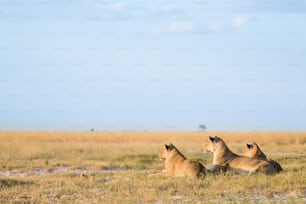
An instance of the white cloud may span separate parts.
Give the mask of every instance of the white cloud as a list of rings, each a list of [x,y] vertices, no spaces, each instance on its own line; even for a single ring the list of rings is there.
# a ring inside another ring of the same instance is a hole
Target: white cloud
[[[180,7],[175,4],[170,4],[164,3],[166,4],[150,5],[148,6],[146,10],[148,16],[149,15],[154,17],[155,16],[161,17],[172,16],[180,16],[184,14],[185,10],[181,7]]]
[[[96,4],[96,7],[102,9],[110,11],[118,11],[116,12],[123,11],[125,8],[126,10],[126,5],[124,3],[120,2],[107,2],[103,3],[100,3]]]
[[[233,21],[233,27],[238,28],[242,27],[246,25],[250,22],[250,17],[246,16],[237,16]]]
[[[190,33],[194,31],[195,31],[195,25],[193,22],[187,21],[173,21],[175,22],[170,22],[170,23],[163,27],[158,27],[154,29],[153,29],[151,33],[154,35],[165,34],[173,34],[186,33]]]
[[[171,22],[167,27],[167,31],[170,33],[182,33],[191,32],[193,31],[195,27],[193,22],[184,22],[174,21],[176,22]]]
[[[160,26],[153,29],[151,33],[154,35],[165,34],[180,34],[185,33],[183,34],[194,33],[219,33],[228,32],[235,29],[238,29],[250,24],[253,20],[254,22],[254,17],[252,17],[244,15],[240,15],[235,17],[225,18],[217,20],[213,20],[209,22],[204,23],[191,21],[175,21],[171,22],[164,26]]]
[[[149,11],[159,13],[168,13],[173,11],[174,10],[176,9],[171,5],[165,4],[161,5],[155,5],[149,6]]]

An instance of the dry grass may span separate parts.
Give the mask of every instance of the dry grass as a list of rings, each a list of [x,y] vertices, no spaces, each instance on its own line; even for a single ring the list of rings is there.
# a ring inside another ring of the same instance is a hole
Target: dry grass
[[[296,203],[306,202],[306,132],[301,132],[0,132],[0,203],[28,202],[33,203],[69,203],[73,202],[82,203],[204,203],[217,203],[221,202],[230,203],[260,202],[270,203],[282,201]],[[203,180],[194,180],[175,178],[148,177],[148,175],[159,172],[164,168],[163,163],[158,160],[158,152],[165,143],[173,142],[187,158],[198,160],[209,167],[213,156],[209,154],[203,154],[201,150],[202,144],[207,141],[209,135],[217,135],[223,138],[234,152],[241,152],[247,142],[256,142],[260,145],[267,156],[280,162],[285,171],[275,176],[256,175],[250,176],[209,176]],[[85,173],[84,177],[80,178],[81,173]]]

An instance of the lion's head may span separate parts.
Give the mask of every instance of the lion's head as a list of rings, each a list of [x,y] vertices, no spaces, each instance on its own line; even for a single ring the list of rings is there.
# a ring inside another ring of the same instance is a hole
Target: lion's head
[[[218,136],[213,137],[209,136],[209,141],[203,145],[203,151],[207,153],[208,152],[215,152],[218,147],[223,147],[224,145],[224,143],[221,138],[217,137]]]
[[[164,148],[160,151],[159,155],[159,159],[162,160],[166,160],[168,156],[169,153],[174,149],[176,148],[174,146],[171,142],[169,145],[165,144]]]
[[[243,153],[244,156],[251,158],[257,158],[266,159],[266,158],[265,154],[264,154],[256,143],[251,143],[253,144],[246,144],[246,147]]]

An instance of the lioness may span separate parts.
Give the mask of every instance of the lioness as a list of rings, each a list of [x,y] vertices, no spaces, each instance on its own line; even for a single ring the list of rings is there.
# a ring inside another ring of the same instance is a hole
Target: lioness
[[[246,172],[251,173],[260,172],[266,174],[273,174],[277,172],[274,169],[272,164],[267,161],[253,158],[250,158],[238,155],[234,153],[230,150],[222,139],[216,136],[214,137],[209,136],[209,143],[204,145],[203,147],[205,152],[213,152],[213,166],[219,167],[223,167],[227,170],[230,169],[240,173],[241,172]]]
[[[200,163],[196,161],[193,161],[187,160],[185,156],[181,153],[179,151],[173,144],[169,144],[169,145],[166,144],[163,150],[162,149],[158,157],[162,160],[165,160],[165,173],[167,176],[188,177],[202,177],[206,175],[206,168]]]
[[[246,144],[246,147],[243,153],[244,156],[251,158],[255,158],[268,161],[269,162],[274,166],[274,168],[277,172],[281,172],[283,170],[280,164],[276,161],[271,159],[267,159],[266,155],[265,155],[256,143],[251,143],[253,144]]]

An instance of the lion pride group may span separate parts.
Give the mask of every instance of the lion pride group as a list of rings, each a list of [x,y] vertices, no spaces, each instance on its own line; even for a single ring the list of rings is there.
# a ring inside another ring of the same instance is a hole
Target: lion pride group
[[[226,144],[221,138],[216,136],[214,137],[209,136],[209,142],[203,145],[204,152],[213,152],[213,158],[212,165],[210,169],[206,169],[200,162],[188,160],[176,147],[172,144],[165,145],[164,149],[160,151],[159,157],[161,160],[165,160],[165,168],[164,173],[168,176],[191,177],[202,177],[207,174],[230,173],[238,174],[245,173],[249,174],[256,173],[261,173],[269,175],[281,172],[282,168],[279,163],[273,160],[267,158],[256,143],[247,144],[242,156],[234,153],[230,150]]]

